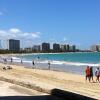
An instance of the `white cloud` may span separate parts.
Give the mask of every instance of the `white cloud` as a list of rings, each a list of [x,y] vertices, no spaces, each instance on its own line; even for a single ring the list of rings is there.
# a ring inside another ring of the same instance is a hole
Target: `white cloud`
[[[16,28],[13,28],[9,29],[9,32],[12,33],[21,33],[21,30],[20,30]]]
[[[2,35],[6,34],[6,31],[2,30],[0,30],[0,34]]]
[[[18,39],[22,39],[27,40],[28,39],[33,40],[35,38],[39,38],[40,36],[40,32],[24,32],[19,29],[15,28],[10,28],[12,29],[4,30],[0,30],[0,39],[11,39],[9,38],[14,39],[12,38],[16,39],[14,38]]]
[[[41,33],[39,32],[23,32],[22,30],[15,28],[10,28],[12,29],[4,30],[0,30],[0,40],[4,40],[13,39],[17,39],[21,40],[21,43],[24,47],[29,45],[28,42],[29,40],[32,46],[32,43],[34,43],[35,39],[39,38]]]
[[[37,33],[32,33],[32,35],[34,38],[38,38],[40,33],[36,32]]]
[[[3,12],[0,11],[0,16],[3,15]]]

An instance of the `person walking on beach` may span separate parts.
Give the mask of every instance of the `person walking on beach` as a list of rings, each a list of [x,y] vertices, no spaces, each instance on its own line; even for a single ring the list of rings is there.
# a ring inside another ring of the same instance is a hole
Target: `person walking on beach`
[[[4,64],[7,64],[7,60],[8,59],[4,58]]]
[[[88,65],[85,71],[86,75],[86,80],[87,82],[87,78],[90,83],[90,69]]]
[[[22,58],[21,60],[21,64],[23,64]]]
[[[95,72],[96,80],[96,82],[100,82],[99,80],[100,74],[100,69],[98,67]]]
[[[93,77],[93,67],[90,67],[90,82],[92,79],[92,82],[94,82]]]
[[[13,60],[11,56],[11,64]]]
[[[32,62],[33,66],[35,66],[35,64],[34,59]],[[33,68],[34,68],[34,67],[33,67]]]
[[[50,71],[50,61],[48,61],[48,68]]]

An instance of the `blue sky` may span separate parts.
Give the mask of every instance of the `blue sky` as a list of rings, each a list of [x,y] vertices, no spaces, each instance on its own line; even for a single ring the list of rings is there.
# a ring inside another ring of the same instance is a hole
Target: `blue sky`
[[[10,38],[21,39],[21,43],[22,47],[29,46],[31,46],[35,44],[40,44],[43,42],[50,42],[51,44],[54,42],[60,43],[63,44],[63,43],[70,44],[75,44],[80,48],[88,48],[93,44],[99,44],[100,42],[100,1],[98,0],[0,0],[0,39],[4,41]]]

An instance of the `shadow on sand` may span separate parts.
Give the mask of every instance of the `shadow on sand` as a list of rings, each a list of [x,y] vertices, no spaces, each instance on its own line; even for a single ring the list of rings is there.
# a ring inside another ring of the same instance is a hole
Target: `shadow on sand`
[[[0,97],[0,100],[96,100],[98,99],[94,99],[89,97],[84,96],[74,93],[66,91],[65,91],[58,89],[54,89],[52,90],[50,95],[36,96],[8,96]]]

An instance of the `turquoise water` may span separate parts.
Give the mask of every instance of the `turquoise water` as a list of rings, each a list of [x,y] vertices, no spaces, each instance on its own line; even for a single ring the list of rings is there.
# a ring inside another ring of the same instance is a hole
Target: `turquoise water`
[[[100,67],[100,53],[96,52],[92,52],[88,53],[68,53],[52,54],[31,54],[21,55],[17,56],[18,58],[23,59],[23,62],[26,62],[28,66],[31,65],[32,67],[32,62],[34,59],[35,63],[35,64],[37,68],[48,69],[48,61],[50,61],[51,65],[51,69],[54,70],[58,70],[68,72],[80,74],[84,74],[86,66],[89,65],[89,66],[93,66],[93,70],[95,71],[96,67]]]
[[[19,57],[21,58],[25,58],[24,59],[32,61],[33,59],[37,59],[39,56],[39,59],[44,60],[60,61],[71,62],[87,63],[95,63],[93,64],[98,63],[100,63],[100,53],[96,52],[94,53],[90,52],[92,53],[67,53],[53,54],[33,54],[29,55],[31,54],[27,55],[23,55]]]

